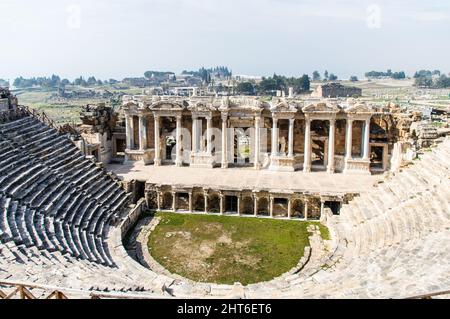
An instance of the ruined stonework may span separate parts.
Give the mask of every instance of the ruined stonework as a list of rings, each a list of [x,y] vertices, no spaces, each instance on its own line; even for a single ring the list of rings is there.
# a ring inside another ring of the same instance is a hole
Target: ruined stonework
[[[77,128],[83,139],[84,143],[82,147],[86,155],[89,155],[106,164],[111,161],[112,149],[112,138],[117,121],[117,115],[112,108],[107,106],[103,103],[96,105],[89,104],[83,107],[80,116],[82,123]]]
[[[18,104],[17,98],[10,92],[8,88],[4,88],[0,87],[0,112],[16,109]]]
[[[351,97],[362,97],[362,89],[354,87],[346,86],[339,83],[329,83],[327,84],[319,85],[316,89],[312,94],[313,97],[326,98]]]

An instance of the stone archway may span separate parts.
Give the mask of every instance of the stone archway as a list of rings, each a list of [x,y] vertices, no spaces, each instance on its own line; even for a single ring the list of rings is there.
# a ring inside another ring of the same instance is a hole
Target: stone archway
[[[220,213],[220,198],[218,194],[213,194],[209,196],[208,201],[208,212],[211,213]]]
[[[204,212],[205,208],[205,201],[204,194],[200,193],[197,193],[193,195],[193,210],[199,212]]]
[[[164,210],[173,210],[173,197],[172,193],[168,192],[165,192],[162,197],[162,203],[161,208]]]
[[[253,208],[254,202],[252,196],[244,196],[242,197],[241,206],[241,214],[246,215],[254,215],[254,206]]]
[[[294,218],[301,218],[301,219],[305,218],[304,209],[304,204],[301,199],[295,199],[293,200],[292,201],[292,215],[290,215]]]
[[[270,200],[266,197],[262,197],[258,199],[258,215],[265,216],[270,216],[269,201]]]

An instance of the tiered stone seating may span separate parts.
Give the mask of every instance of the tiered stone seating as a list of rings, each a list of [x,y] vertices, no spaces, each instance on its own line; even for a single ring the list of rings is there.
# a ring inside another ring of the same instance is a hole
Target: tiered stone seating
[[[12,251],[22,262],[31,248],[52,253],[58,252],[79,259],[112,267],[115,266],[106,244],[107,233],[104,226],[119,218],[129,198],[121,186],[93,162],[85,158],[68,137],[60,134],[54,129],[31,116],[26,116],[20,119],[0,125],[0,144],[2,151],[0,155],[0,207],[1,211],[0,236],[2,243],[14,243],[18,248]]]
[[[29,282],[37,282],[62,287],[86,290],[135,291],[142,297],[151,292],[163,295],[167,287],[176,297],[233,297],[234,286],[202,284],[177,280],[144,268],[128,256],[121,242],[122,233],[108,222],[115,217],[128,198],[116,183],[92,162],[86,160],[73,145],[37,120],[29,117],[0,125],[0,259],[0,278]],[[450,285],[450,182],[450,138],[437,147],[424,154],[414,164],[391,176],[382,183],[343,206],[340,216],[329,217],[329,226],[334,241],[330,250],[322,253],[312,252],[318,258],[301,272],[269,282],[239,288],[240,297],[255,298],[399,298],[449,289]],[[108,247],[104,241],[112,233]]]

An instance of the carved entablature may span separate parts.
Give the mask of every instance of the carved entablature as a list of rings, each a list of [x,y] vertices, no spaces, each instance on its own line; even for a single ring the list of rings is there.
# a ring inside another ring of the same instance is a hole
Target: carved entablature
[[[306,117],[310,118],[311,119],[321,119],[325,120],[330,119],[335,119],[337,114],[341,111],[341,109],[336,103],[326,102],[320,102],[315,104],[311,104],[303,108],[302,110]]]
[[[365,120],[372,117],[373,113],[374,113],[372,109],[364,103],[355,103],[346,108],[345,111],[346,114],[349,119],[360,120]]]
[[[218,107],[212,103],[212,101],[207,100],[195,101],[191,100],[187,109],[191,112],[193,117],[210,117],[214,116],[217,112],[218,111]]]
[[[274,118],[283,119],[291,119],[295,117],[295,116],[298,112],[299,108],[299,104],[292,101],[288,101],[285,99],[273,99],[270,105],[270,110],[272,113]]]
[[[166,100],[161,100],[153,103],[149,106],[149,108],[153,113],[156,116],[162,116],[169,117],[178,116],[182,114],[185,109],[186,111],[186,106],[184,102],[180,101]]]

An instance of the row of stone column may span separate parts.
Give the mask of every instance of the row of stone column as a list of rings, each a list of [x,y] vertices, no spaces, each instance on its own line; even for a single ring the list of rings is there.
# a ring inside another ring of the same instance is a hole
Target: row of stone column
[[[223,215],[225,214],[225,194],[219,194],[219,201],[220,214]],[[270,196],[269,205],[269,216],[273,218],[274,216],[274,205],[275,197]],[[254,211],[254,216],[258,216],[259,206],[259,196],[253,196],[254,201],[253,205]],[[172,192],[172,209],[175,213],[177,210],[177,192]],[[193,205],[193,193],[191,192],[187,194],[189,195],[188,205],[189,207],[188,212],[192,213],[194,212]],[[309,202],[306,198],[304,201],[304,219],[308,221]],[[295,199],[291,199],[287,199],[288,203],[288,218],[292,218],[292,204]],[[208,195],[206,193],[204,196],[204,213],[209,213],[208,205],[209,199]],[[157,192],[157,210],[161,212],[161,204],[162,196],[161,192]],[[241,216],[241,196],[236,196],[237,200],[237,215]],[[322,203],[322,212],[323,210],[323,203]]]
[[[306,117],[305,122],[304,164],[303,169],[306,173],[311,171],[312,140],[311,139],[311,123],[313,119]],[[335,149],[336,119],[329,119],[330,125],[328,143],[328,163],[327,170],[330,174],[335,172]],[[228,143],[227,126],[228,115],[222,114],[222,168],[228,168]],[[155,140],[155,158],[154,162],[156,166],[161,165],[160,124],[160,116],[156,115],[154,118]],[[254,163],[256,169],[261,168],[260,157],[260,133],[261,117],[257,116],[255,119],[255,153]],[[370,118],[365,119],[363,134],[363,160],[370,160]],[[181,115],[177,115],[176,120],[176,166],[182,166],[181,123]],[[147,120],[145,116],[139,115],[139,150],[143,151],[147,146]],[[347,119],[346,138],[346,160],[352,160],[353,119]],[[199,118],[195,116],[193,117],[192,138],[192,151],[196,154],[199,150],[199,145],[201,134],[198,124]],[[272,155],[279,156],[279,140],[278,119],[273,117],[272,140]],[[134,143],[134,139],[133,116],[127,116],[126,121],[127,149],[133,149]],[[295,119],[289,119],[288,157],[294,158],[294,127]],[[207,154],[212,156],[212,117],[206,116],[207,128]]]

